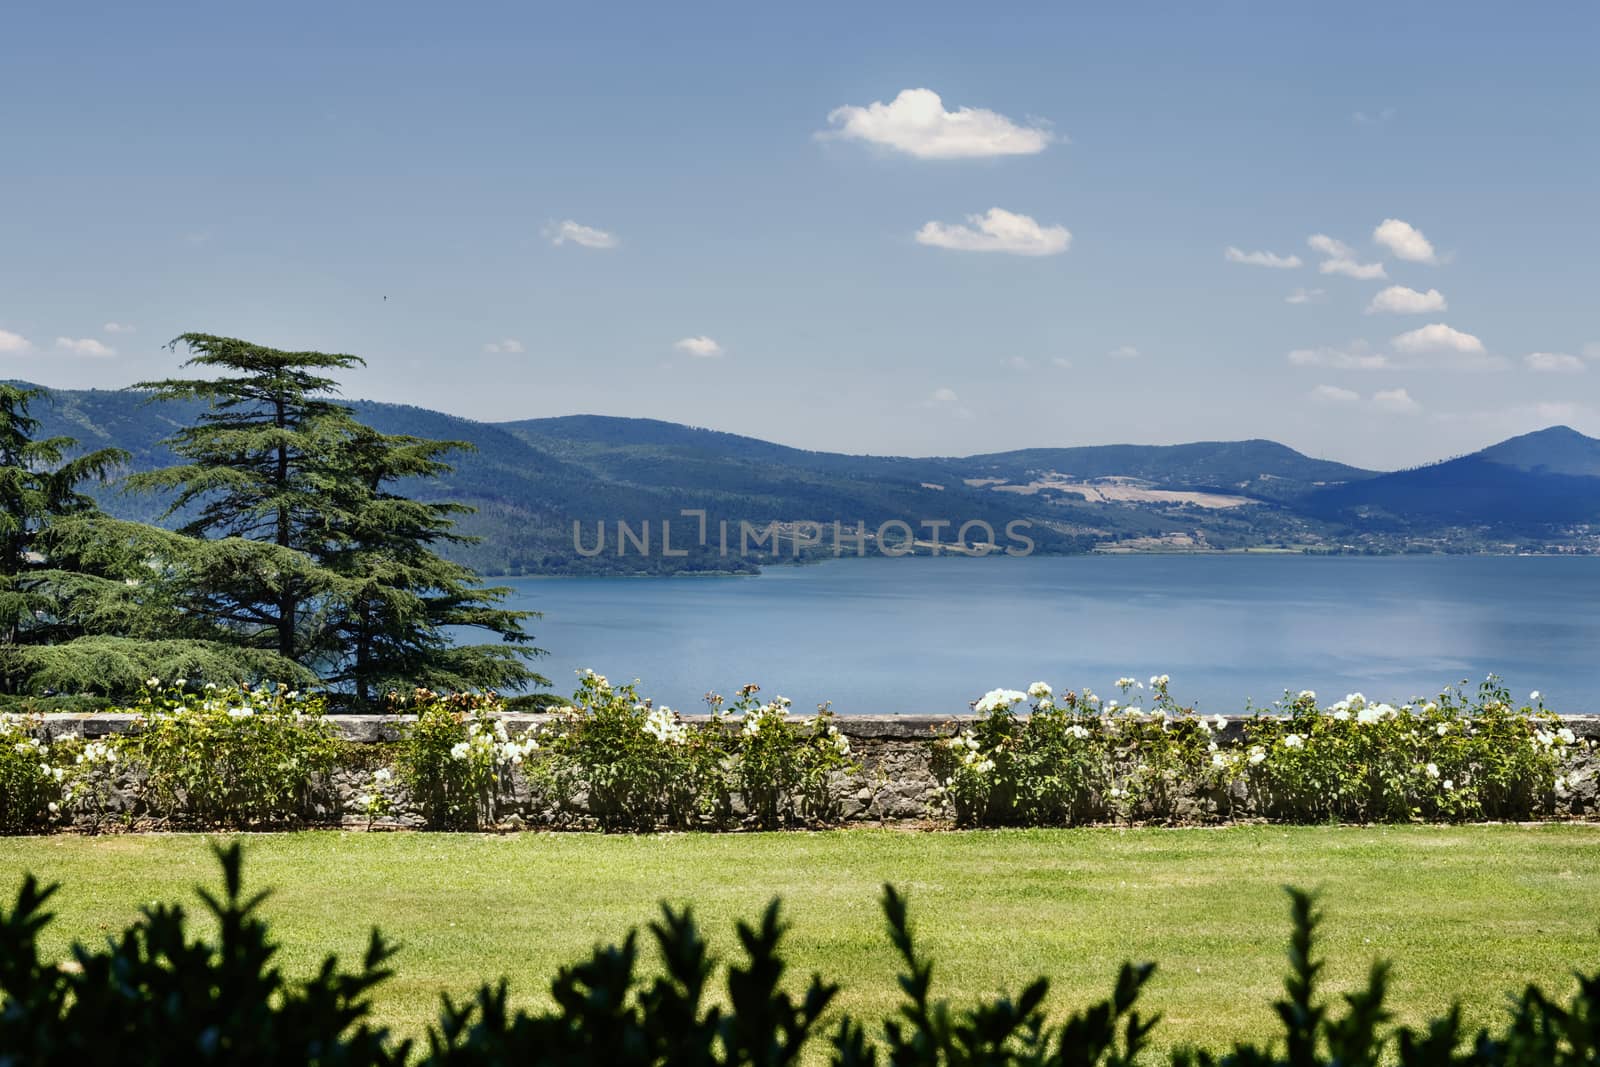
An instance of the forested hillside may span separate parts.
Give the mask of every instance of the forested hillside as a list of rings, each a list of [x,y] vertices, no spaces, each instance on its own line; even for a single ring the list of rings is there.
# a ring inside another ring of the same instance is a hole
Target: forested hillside
[[[793,523],[822,523],[824,545],[800,548],[802,556],[832,555],[832,523],[864,524],[870,535],[885,523],[904,523],[926,540],[930,521],[951,523],[937,533],[947,545],[962,522],[987,522],[1003,546],[1006,524],[1022,519],[1036,552],[1282,547],[1341,551],[1406,549],[1411,538],[1428,537],[1471,549],[1497,538],[1552,539],[1582,547],[1600,513],[1600,443],[1563,427],[1515,438],[1470,456],[1410,471],[1382,474],[1307,456],[1273,441],[1253,440],[1161,446],[1120,445],[1030,449],[965,457],[881,457],[803,450],[742,436],[659,421],[583,415],[488,424],[421,408],[353,400],[357,417],[384,432],[466,442],[472,449],[452,455],[452,474],[405,487],[421,499],[455,499],[478,509],[461,526],[483,541],[451,552],[488,574],[749,572],[775,557],[768,547],[740,551],[740,525],[783,524],[776,557],[794,559]],[[172,462],[161,441],[194,417],[193,404],[154,402],[128,391],[63,390],[41,411],[47,431],[74,435],[88,448],[115,446],[129,451],[134,471]],[[111,490],[102,502],[115,515],[150,520],[163,511],[163,500]],[[650,549],[618,545],[618,522],[636,534],[650,524]],[[670,521],[673,553],[662,553],[661,530]],[[705,511],[706,544],[700,543],[701,519],[682,511]],[[727,554],[717,533],[728,522]],[[585,551],[574,544],[575,522]]]

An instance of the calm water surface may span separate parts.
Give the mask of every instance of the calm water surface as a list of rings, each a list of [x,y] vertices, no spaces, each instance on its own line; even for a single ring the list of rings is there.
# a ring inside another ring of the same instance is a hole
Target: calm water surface
[[[537,643],[551,652],[539,668],[569,693],[575,668],[591,667],[616,681],[639,678],[644,693],[683,711],[697,710],[707,689],[728,694],[746,681],[791,698],[799,709],[830,699],[840,713],[956,713],[989,688],[1047,680],[1058,688],[1089,686],[1107,694],[1119,676],[1170,673],[1175,697],[1213,711],[1233,711],[1308,687],[1330,700],[1356,689],[1387,700],[1434,693],[1447,684],[1499,673],[1519,698],[1537,687],[1554,709],[1571,713],[1600,710],[1600,558],[1467,557],[1091,556],[986,560],[869,558],[771,569],[757,578],[564,578],[515,580],[516,606],[541,610]]]

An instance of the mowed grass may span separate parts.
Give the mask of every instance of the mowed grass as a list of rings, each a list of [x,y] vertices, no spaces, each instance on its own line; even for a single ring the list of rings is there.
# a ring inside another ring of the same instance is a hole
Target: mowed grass
[[[1510,994],[1532,980],[1565,996],[1573,969],[1600,970],[1600,825],[1534,827],[1165,829],[926,833],[859,830],[816,834],[667,836],[374,834],[319,832],[245,837],[247,884],[274,889],[267,907],[288,973],[307,974],[326,951],[357,958],[374,923],[401,945],[397,976],[381,993],[379,1015],[403,1034],[420,1034],[445,990],[457,995],[504,973],[521,1003],[540,1003],[555,968],[653,918],[659,901],[689,902],[723,958],[734,952],[733,921],[755,917],[773,895],[784,900],[792,986],[815,970],[843,984],[839,1006],[873,1019],[894,1009],[896,963],[882,933],[879,886],[891,881],[908,892],[920,946],[936,960],[936,991],[957,1001],[1018,987],[1040,972],[1052,978],[1051,1007],[1060,1011],[1106,995],[1122,960],[1158,962],[1144,1007],[1163,1013],[1159,1043],[1216,1045],[1275,1032],[1270,1002],[1280,991],[1287,931],[1285,883],[1320,890],[1330,991],[1352,988],[1379,957],[1394,962],[1393,1003],[1402,1021],[1415,1022],[1459,999],[1472,1025],[1495,1021]],[[123,927],[144,901],[192,899],[191,886],[218,881],[207,838],[187,835],[0,839],[6,897],[24,870],[63,884],[45,941],[57,952],[74,939],[95,941]]]

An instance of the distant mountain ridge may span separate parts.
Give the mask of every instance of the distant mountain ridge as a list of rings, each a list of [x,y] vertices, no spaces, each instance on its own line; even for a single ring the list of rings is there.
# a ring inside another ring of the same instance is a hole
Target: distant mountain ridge
[[[898,521],[921,533],[928,521],[981,521],[1000,531],[1012,520],[1025,520],[1039,552],[1281,547],[1320,551],[1477,550],[1517,545],[1591,548],[1588,524],[1600,524],[1600,442],[1562,426],[1522,435],[1466,456],[1406,471],[1376,472],[1309,456],[1269,440],[1217,441],[1165,446],[1119,445],[1029,449],[962,457],[859,456],[794,448],[754,438],[656,420],[587,415],[482,423],[419,407],[351,400],[358,417],[384,431],[468,442],[474,450],[456,455],[452,475],[406,487],[418,497],[458,499],[479,509],[463,525],[484,542],[461,550],[462,560],[495,574],[728,572],[754,569],[760,560],[698,542],[699,520],[680,511],[705,512],[707,524],[862,523],[870,530]],[[199,404],[159,403],[126,391],[60,390],[38,410],[48,433],[75,436],[88,448],[114,445],[129,450],[135,470],[172,461],[161,441],[200,413]],[[598,554],[577,550],[574,523],[588,540],[620,521],[635,529],[672,522],[673,555],[617,552],[615,538]],[[162,502],[107,491],[101,501],[112,512],[153,521]]]
[[[1600,441],[1562,425],[1502,441],[1472,454],[1413,469],[1391,473],[1319,492],[1304,502],[1308,513],[1330,520],[1392,529],[1450,525],[1475,525],[1507,529],[1600,523]]]

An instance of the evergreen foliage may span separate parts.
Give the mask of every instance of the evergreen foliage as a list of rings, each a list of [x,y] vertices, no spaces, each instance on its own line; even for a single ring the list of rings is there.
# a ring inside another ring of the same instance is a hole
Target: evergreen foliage
[[[190,333],[175,340],[194,354],[185,365],[213,369],[217,377],[172,379],[139,385],[160,401],[206,401],[212,406],[165,443],[183,462],[130,478],[135,489],[171,493],[168,515],[188,515],[182,533],[237,541],[244,566],[211,570],[193,589],[204,591],[204,603],[189,603],[188,610],[221,626],[243,647],[272,651],[317,673],[364,705],[389,688],[423,685],[443,689],[511,688],[548,682],[526,664],[537,653],[523,627],[533,614],[500,607],[509,590],[483,587],[471,569],[443,558],[436,548],[468,540],[453,532],[456,517],[471,509],[453,503],[415,501],[393,490],[400,479],[434,479],[452,469],[439,457],[468,445],[379,432],[357,421],[351,409],[330,399],[338,384],[327,373],[362,364],[358,356],[274,350],[237,339]],[[267,567],[252,565],[250,545],[266,545],[297,556],[294,563]],[[456,628],[486,629],[501,640],[496,645],[457,645],[450,638]]]
[[[67,436],[36,438],[41,422],[29,412],[44,392],[0,384],[0,631],[0,693],[117,694],[136,690],[147,677],[186,675],[232,682],[252,677],[309,678],[308,673],[274,655],[231,646],[224,635],[187,610],[178,590],[195,588],[206,572],[229,565],[229,548],[104,516],[81,488],[85,482],[107,480],[127,456],[119,449],[103,449],[69,458],[78,443]]]

